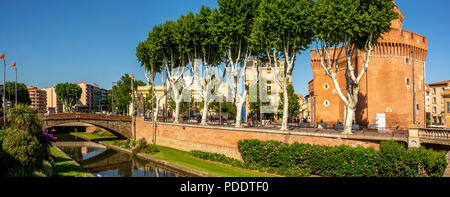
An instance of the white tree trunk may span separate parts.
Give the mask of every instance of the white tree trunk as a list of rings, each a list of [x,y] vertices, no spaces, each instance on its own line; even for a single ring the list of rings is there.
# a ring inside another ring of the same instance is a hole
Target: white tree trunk
[[[201,125],[207,125],[207,115],[208,107],[209,103],[205,101],[204,104],[203,108],[202,115]]]
[[[174,118],[174,123],[179,123],[179,115],[180,101],[177,100],[175,106],[176,104]]]
[[[157,120],[157,119],[159,111],[160,98],[156,98],[156,105],[154,109],[153,120],[155,123]]]
[[[236,118],[235,127],[239,127],[243,126],[241,125],[242,119],[241,121],[242,117],[242,108],[245,101],[245,100],[246,99],[242,98],[238,101],[240,102],[236,102]]]
[[[289,110],[288,112],[289,106],[288,100],[287,83],[287,78],[285,78],[283,89],[283,95],[284,99],[283,104],[283,117],[281,130],[286,131],[284,130],[288,130],[288,124]]]
[[[356,108],[351,106],[345,106],[345,115],[344,126],[344,130],[343,134],[352,134],[352,127],[353,119],[355,114]]]

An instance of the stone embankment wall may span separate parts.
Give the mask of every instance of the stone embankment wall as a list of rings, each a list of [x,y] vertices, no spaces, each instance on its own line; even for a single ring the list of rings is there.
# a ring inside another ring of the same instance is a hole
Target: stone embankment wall
[[[281,141],[287,143],[294,143],[294,142],[318,145],[336,146],[341,145],[347,145],[352,147],[356,147],[360,146],[365,147],[379,148],[379,141],[388,139],[379,139],[375,137],[352,137],[343,135],[299,132],[283,132],[275,130],[262,130],[239,128],[226,128],[190,125],[173,124],[163,123],[158,123],[156,127],[156,141],[157,145],[165,146],[185,151],[198,150],[202,151],[220,153],[234,158],[241,159],[237,144],[240,140],[249,139],[256,139],[265,141],[270,140]],[[139,139],[145,138],[150,144],[153,140],[153,124],[150,122],[146,122],[141,118],[136,118],[136,138]]]

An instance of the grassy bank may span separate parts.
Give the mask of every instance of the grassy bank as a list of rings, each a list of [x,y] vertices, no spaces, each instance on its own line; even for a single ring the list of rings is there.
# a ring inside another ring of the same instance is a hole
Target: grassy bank
[[[195,157],[189,152],[182,151],[167,147],[161,146],[157,146],[160,152],[159,152],[150,156],[162,160],[185,167],[196,170],[211,174],[216,176],[223,177],[272,177],[276,175],[250,170],[232,167],[221,163],[203,160]],[[115,141],[119,140],[118,138],[114,139],[109,136],[100,136],[93,133],[89,133],[79,132],[77,133],[71,133],[73,134],[91,139],[100,141],[111,144],[114,144]]]
[[[51,146],[50,150],[51,154],[56,157],[55,158],[53,166],[54,174],[55,177],[91,177],[91,174],[85,172],[76,165],[73,161],[68,158],[62,153],[57,149]]]

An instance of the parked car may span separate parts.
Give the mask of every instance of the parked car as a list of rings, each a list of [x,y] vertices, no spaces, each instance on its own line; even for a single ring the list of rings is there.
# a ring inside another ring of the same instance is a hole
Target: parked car
[[[212,119],[212,121],[219,121],[220,119],[220,117],[218,116],[213,116]],[[223,116],[222,117],[222,121],[226,121],[229,119],[227,117]]]

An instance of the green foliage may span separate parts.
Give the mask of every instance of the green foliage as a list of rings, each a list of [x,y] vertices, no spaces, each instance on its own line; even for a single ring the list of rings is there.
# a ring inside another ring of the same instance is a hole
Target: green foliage
[[[6,128],[1,128],[0,131],[0,146],[1,148],[1,144],[3,140],[6,136],[7,135]]]
[[[48,158],[44,147],[32,133],[22,130],[14,128],[9,128],[7,134],[3,141],[2,146],[3,153],[2,157],[10,170],[18,170],[19,168],[23,176],[33,171],[42,167],[44,159]]]
[[[320,41],[333,45],[339,44],[348,41],[352,48],[365,50],[365,45],[371,35],[372,35],[372,42],[376,43],[383,33],[390,31],[391,20],[398,18],[398,14],[394,10],[395,3],[391,0],[319,0],[315,2],[314,11],[315,9],[314,16],[318,20],[315,24],[316,36]]]
[[[193,102],[180,102],[179,111],[180,115],[184,115],[187,111],[188,113],[189,107],[193,107]],[[176,107],[176,103],[172,99],[168,99],[168,107],[170,111],[175,111]]]
[[[131,79],[128,74],[124,74],[119,81],[117,81],[116,85],[113,86],[114,98],[114,106],[118,109],[114,111],[124,113],[127,111],[129,106],[131,102]],[[144,86],[147,84],[140,80],[136,80],[133,82],[134,90],[137,90],[138,85],[139,86]]]
[[[380,146],[380,151],[370,148],[353,148],[346,146],[337,146],[333,147],[304,144],[295,143],[291,145],[275,141],[243,140],[238,143],[238,148],[245,163],[251,163],[267,167],[290,169],[309,169],[311,173],[315,175],[337,177],[420,177],[424,176],[429,177],[441,177],[446,167],[445,152],[438,152],[427,150],[423,148],[419,149],[408,150],[400,144],[393,142],[382,142]]]
[[[278,59],[285,58],[291,62],[291,57],[295,59],[295,55],[301,51],[306,49],[311,42],[314,35],[314,25],[315,21],[313,17],[312,0],[262,0],[258,9],[258,13],[252,33],[252,40],[256,52],[267,58],[276,58]],[[285,76],[291,72],[285,69]]]
[[[64,112],[73,112],[73,108],[81,97],[82,89],[77,84],[67,83],[61,83],[56,85],[55,90],[58,100],[63,103]]]
[[[17,83],[17,102],[20,103],[24,104],[29,105],[31,104],[31,100],[29,94],[29,92],[26,85],[22,83]],[[15,101],[15,90],[16,82],[6,82],[5,94],[7,99],[11,101]]]
[[[380,144],[380,156],[378,159],[378,163],[381,176],[390,177],[424,177],[441,177],[445,169],[446,165],[445,152],[439,152],[428,150],[422,147],[418,149],[407,149],[402,145],[391,141],[387,141]]]
[[[107,131],[97,128],[98,129],[94,130],[93,134],[97,135],[101,137],[116,137],[115,135]]]
[[[40,132],[42,127],[42,121],[38,115],[37,114],[36,110],[30,107],[23,104],[18,104],[18,105],[8,110],[7,114],[7,118],[12,124],[21,129],[24,130],[35,133]]]
[[[282,167],[266,167],[260,164],[244,162],[241,161],[233,158],[230,158],[222,154],[204,152],[200,151],[190,151],[191,155],[198,158],[206,160],[219,162],[230,165],[234,167],[248,169],[253,170],[257,170],[261,172],[276,173],[283,176],[296,177],[306,177],[310,176],[310,171],[307,169],[294,169]]]
[[[288,96],[288,111],[290,116],[298,116],[300,107],[299,100],[299,99],[296,93],[295,92],[292,84],[289,84],[287,88]],[[283,112],[284,102],[284,96],[283,92],[281,92],[279,93],[280,103],[277,110],[279,110],[282,112]]]
[[[149,144],[147,143],[145,139],[142,139],[137,141],[129,139],[128,140],[122,141],[115,141],[115,145],[119,146],[119,147],[127,149],[131,149],[133,152],[134,153],[154,154],[159,152],[159,150],[155,145]]]
[[[225,48],[230,55],[233,60],[239,59],[242,65],[247,51],[249,54],[252,49],[251,42],[251,35],[255,19],[257,16],[257,10],[260,0],[218,0],[219,9],[220,21],[217,26],[218,37],[221,48]],[[224,59],[227,59],[227,55],[225,55]]]

